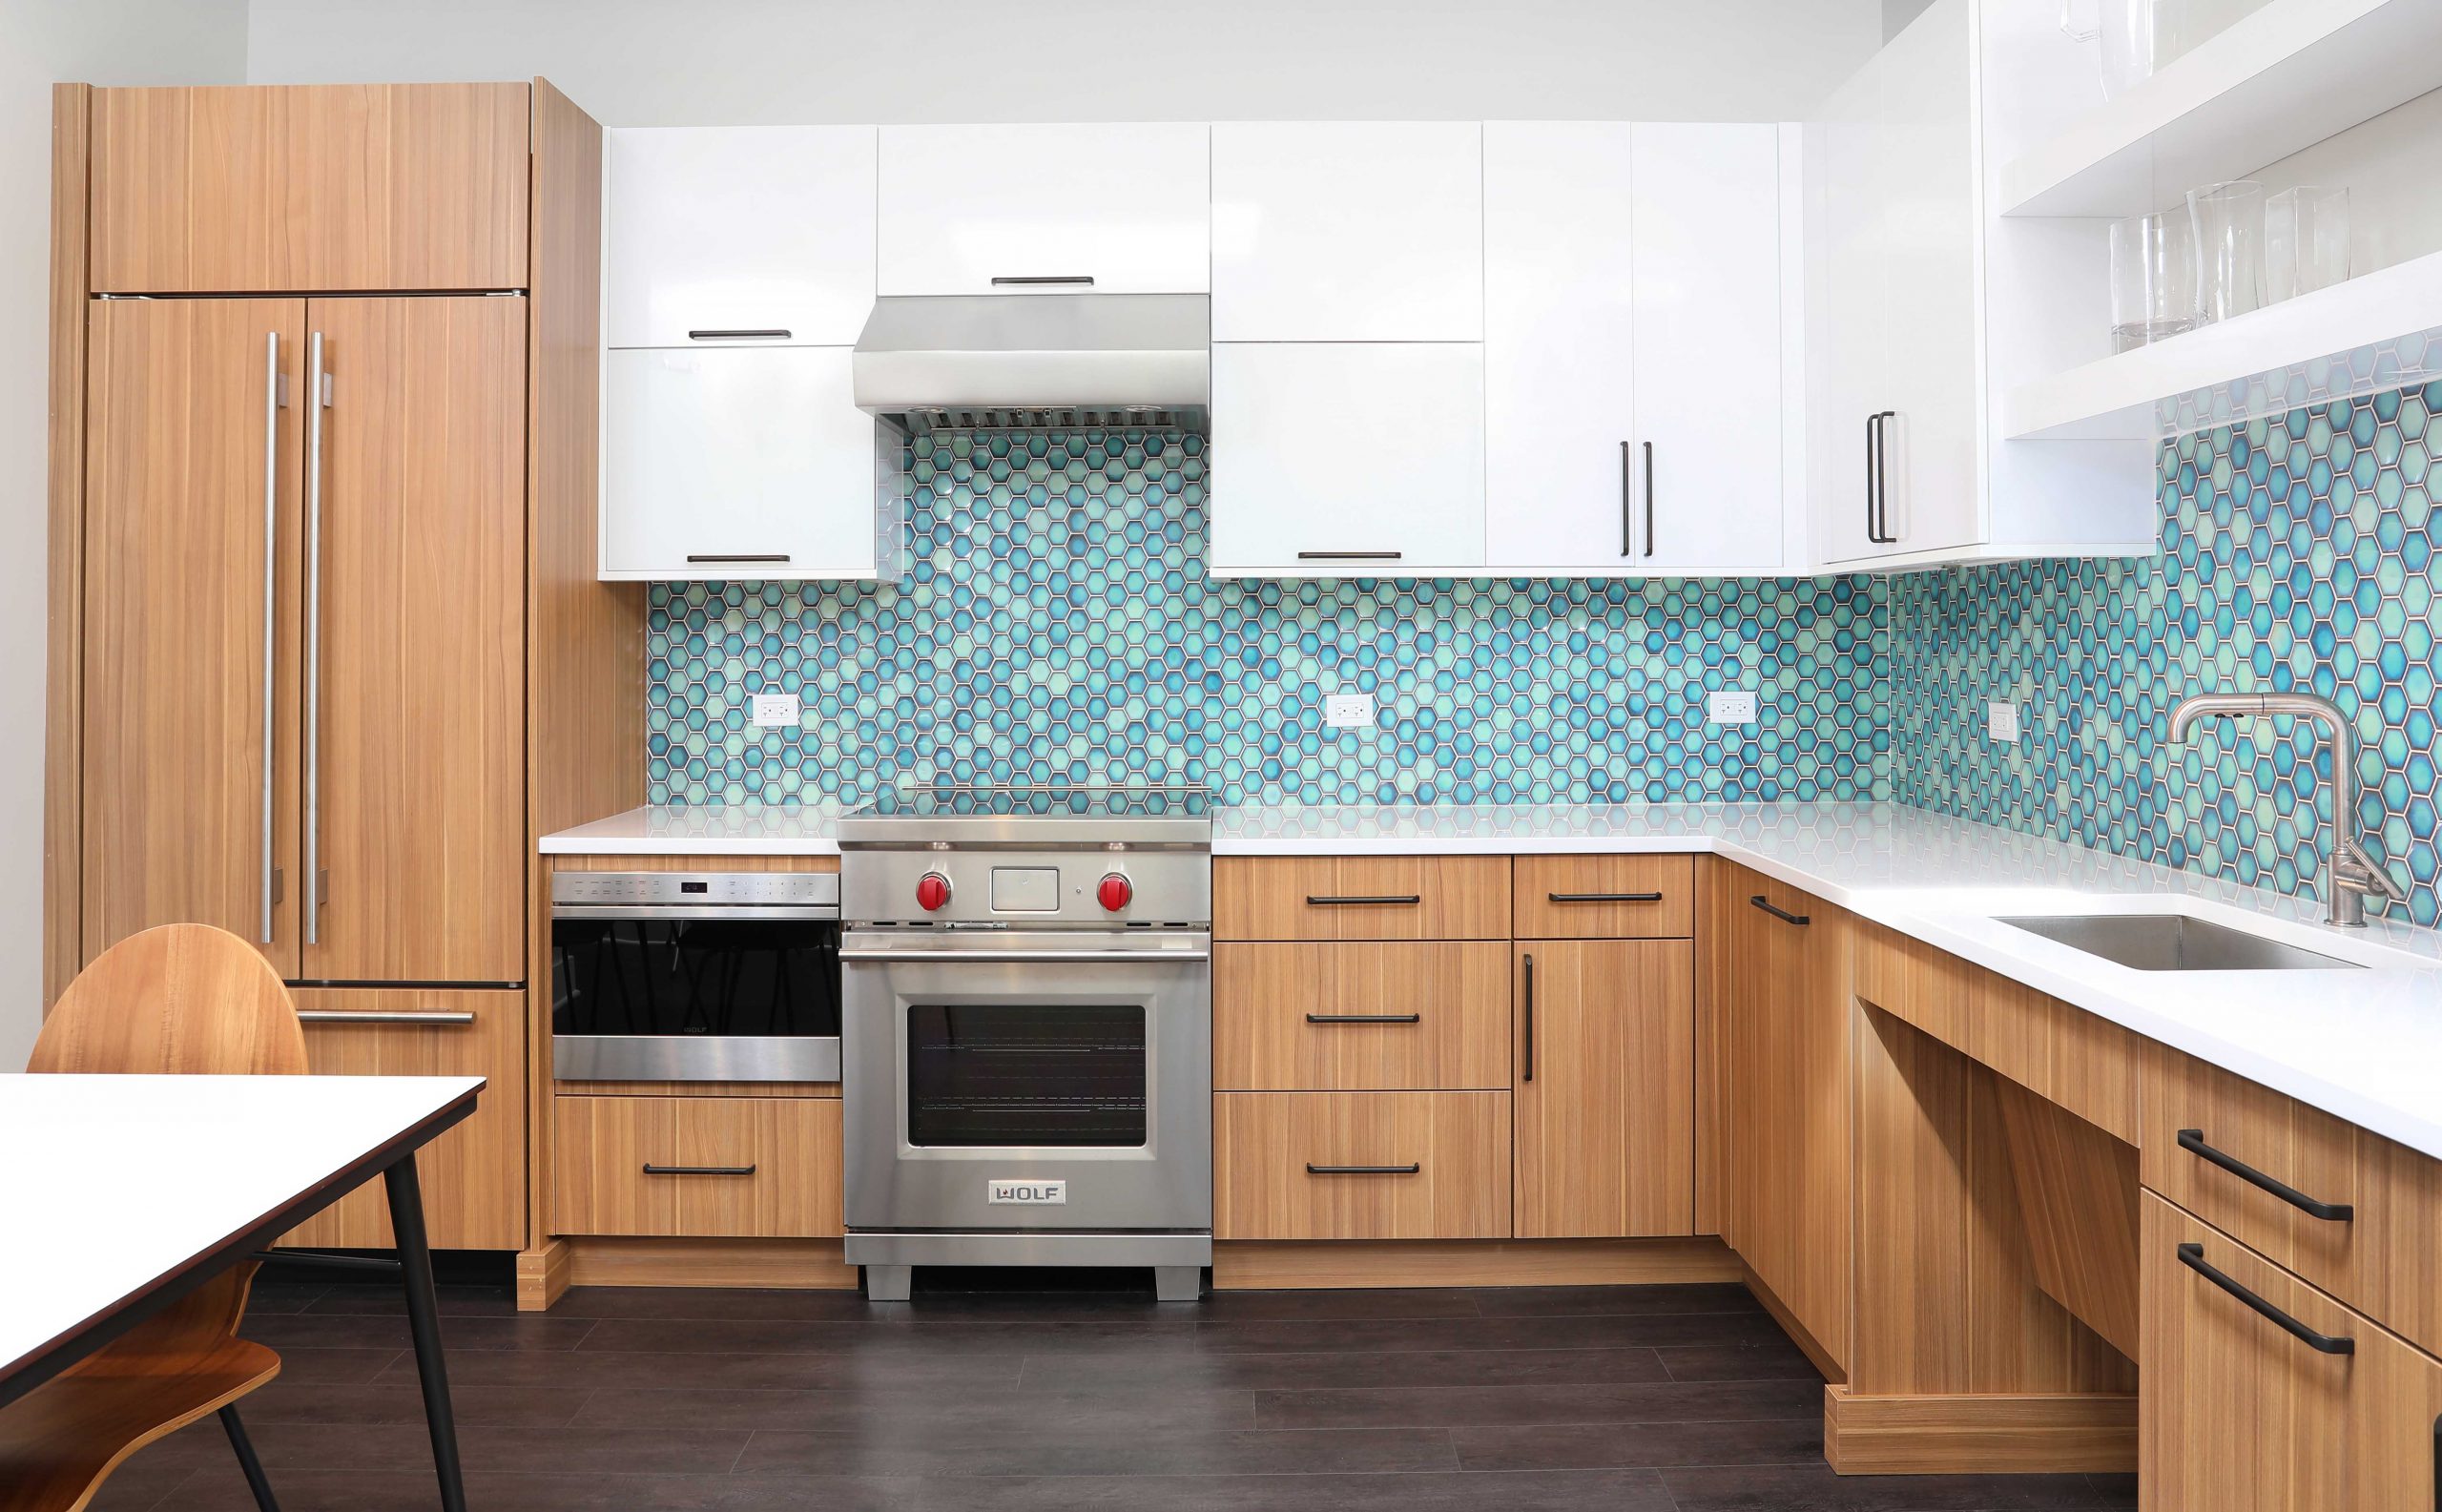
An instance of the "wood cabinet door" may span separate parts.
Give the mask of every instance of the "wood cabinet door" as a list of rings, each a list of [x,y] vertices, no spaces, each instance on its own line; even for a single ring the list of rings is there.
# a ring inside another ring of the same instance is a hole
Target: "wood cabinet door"
[[[300,393],[302,300],[102,301],[91,305],[87,442],[81,944],[85,961],[135,931],[174,921],[211,923],[258,942],[284,977],[299,974],[299,826],[294,797],[300,753],[298,605],[301,406],[279,407],[280,379]]]
[[[306,852],[322,881],[320,916],[303,953],[305,977],[341,982],[505,983],[524,978],[524,802],[525,300],[483,298],[318,299],[307,307],[309,338],[319,337],[330,388],[321,413],[320,487],[308,486],[307,530],[320,532],[320,581],[308,572]]]
[[[104,89],[94,92],[91,270],[93,289],[114,292],[249,292],[281,290],[427,290],[519,288],[528,284],[528,87],[520,83]]]
[[[1693,1232],[1694,1142],[1694,1041],[1693,944],[1686,941],[1534,941],[1515,944],[1518,1040],[1514,1050],[1515,1233],[1521,1238],[1686,1235]]]
[[[1819,900],[1743,868],[1733,872],[1739,901],[1731,908],[1733,978],[1728,1031],[1729,1072],[1729,1191],[1738,1253],[1768,1288],[1836,1361],[1848,1359],[1851,1264],[1851,1033],[1853,1015],[1848,981],[1848,915]]]
[[[442,1249],[517,1250],[526,1242],[526,995],[521,991],[461,991],[408,989],[301,989],[295,994],[305,1027],[310,1071],[322,1075],[485,1076],[474,1113],[423,1148],[416,1159],[430,1245]],[[281,1243],[321,1248],[393,1248],[384,1184],[377,1177],[290,1232]]]

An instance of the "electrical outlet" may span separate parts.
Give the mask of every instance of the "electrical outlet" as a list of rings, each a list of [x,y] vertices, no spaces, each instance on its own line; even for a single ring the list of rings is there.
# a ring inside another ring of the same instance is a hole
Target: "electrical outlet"
[[[2021,736],[2019,707],[2013,702],[1995,702],[1987,703],[1988,738],[1997,743],[2013,744],[2018,742]]]
[[[1326,727],[1337,729],[1355,729],[1373,728],[1376,723],[1376,701],[1373,695],[1364,694],[1327,694],[1325,701]]]
[[[1758,721],[1757,697],[1752,691],[1725,691],[1710,693],[1708,702],[1708,718],[1710,723],[1718,725],[1752,725]]]
[[[799,725],[801,716],[800,697],[797,694],[758,694],[751,696],[751,721],[755,728],[784,728]]]

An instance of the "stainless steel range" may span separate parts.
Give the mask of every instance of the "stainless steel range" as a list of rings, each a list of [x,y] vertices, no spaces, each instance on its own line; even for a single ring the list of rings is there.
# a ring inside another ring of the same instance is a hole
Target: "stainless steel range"
[[[863,1266],[870,1297],[905,1299],[916,1265],[1151,1266],[1162,1300],[1194,1300],[1211,1254],[1211,820],[1207,796],[1198,788],[939,785],[892,795],[840,819],[846,1260]]]

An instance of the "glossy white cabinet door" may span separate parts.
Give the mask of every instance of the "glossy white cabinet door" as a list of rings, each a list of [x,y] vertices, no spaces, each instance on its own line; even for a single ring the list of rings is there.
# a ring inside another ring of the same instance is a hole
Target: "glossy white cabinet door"
[[[1634,125],[1633,285],[1637,413],[1635,539],[1641,562],[1657,570],[1770,570],[1783,565],[1783,467],[1778,397],[1782,390],[1781,247],[1778,131],[1770,125],[1643,124]]]
[[[886,126],[880,129],[880,292],[885,296],[1084,291],[1106,293],[1203,293],[1210,289],[1209,131],[1203,124],[1090,124],[1086,125]],[[1075,282],[995,283],[995,280],[1080,280]]]
[[[1483,232],[1480,126],[1471,123],[1216,123],[1211,129],[1213,339],[1217,342],[1478,342],[1483,337]]]
[[[874,127],[620,128],[606,133],[607,345],[667,346],[725,340],[700,332],[786,332],[743,340],[808,345],[853,345],[870,311],[875,290],[876,133]]]
[[[1215,344],[1212,354],[1211,454],[1209,512],[1211,570],[1217,575],[1342,577],[1480,575],[1484,563],[1483,351],[1475,343]]]
[[[736,347],[720,349],[621,349],[606,356],[603,576],[627,578],[747,580],[874,577],[876,570],[878,476],[876,422],[852,404],[848,347]]]
[[[1832,564],[1866,561],[1891,549],[1869,539],[1873,530],[1870,442],[1871,418],[1890,404],[1885,378],[1885,296],[1879,246],[1882,187],[1879,180],[1881,82],[1877,62],[1868,68],[1833,93],[1810,130],[1811,199],[1818,227],[1811,248],[1822,266],[1811,324],[1812,364],[1819,386],[1811,416],[1811,467],[1819,556]]]
[[[1630,266],[1634,218],[1632,127],[1625,123],[1491,122],[1484,124],[1487,551],[1494,568],[1613,572],[1637,570],[1630,460],[1637,443],[1637,328]]]

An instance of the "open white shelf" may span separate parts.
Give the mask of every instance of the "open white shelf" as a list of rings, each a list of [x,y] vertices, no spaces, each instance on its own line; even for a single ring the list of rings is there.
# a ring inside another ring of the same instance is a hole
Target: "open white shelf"
[[[2087,113],[2046,142],[2007,164],[2000,173],[1999,200],[2003,216],[2117,217],[2152,212],[2190,187],[2242,176],[2442,86],[2442,4],[2434,0],[2272,0],[2117,98]]]
[[[2005,396],[2003,423],[2010,439],[2137,439],[2179,435],[2349,397],[2433,381],[2442,374],[2442,253],[2434,253],[2171,339],[2011,388]]]

